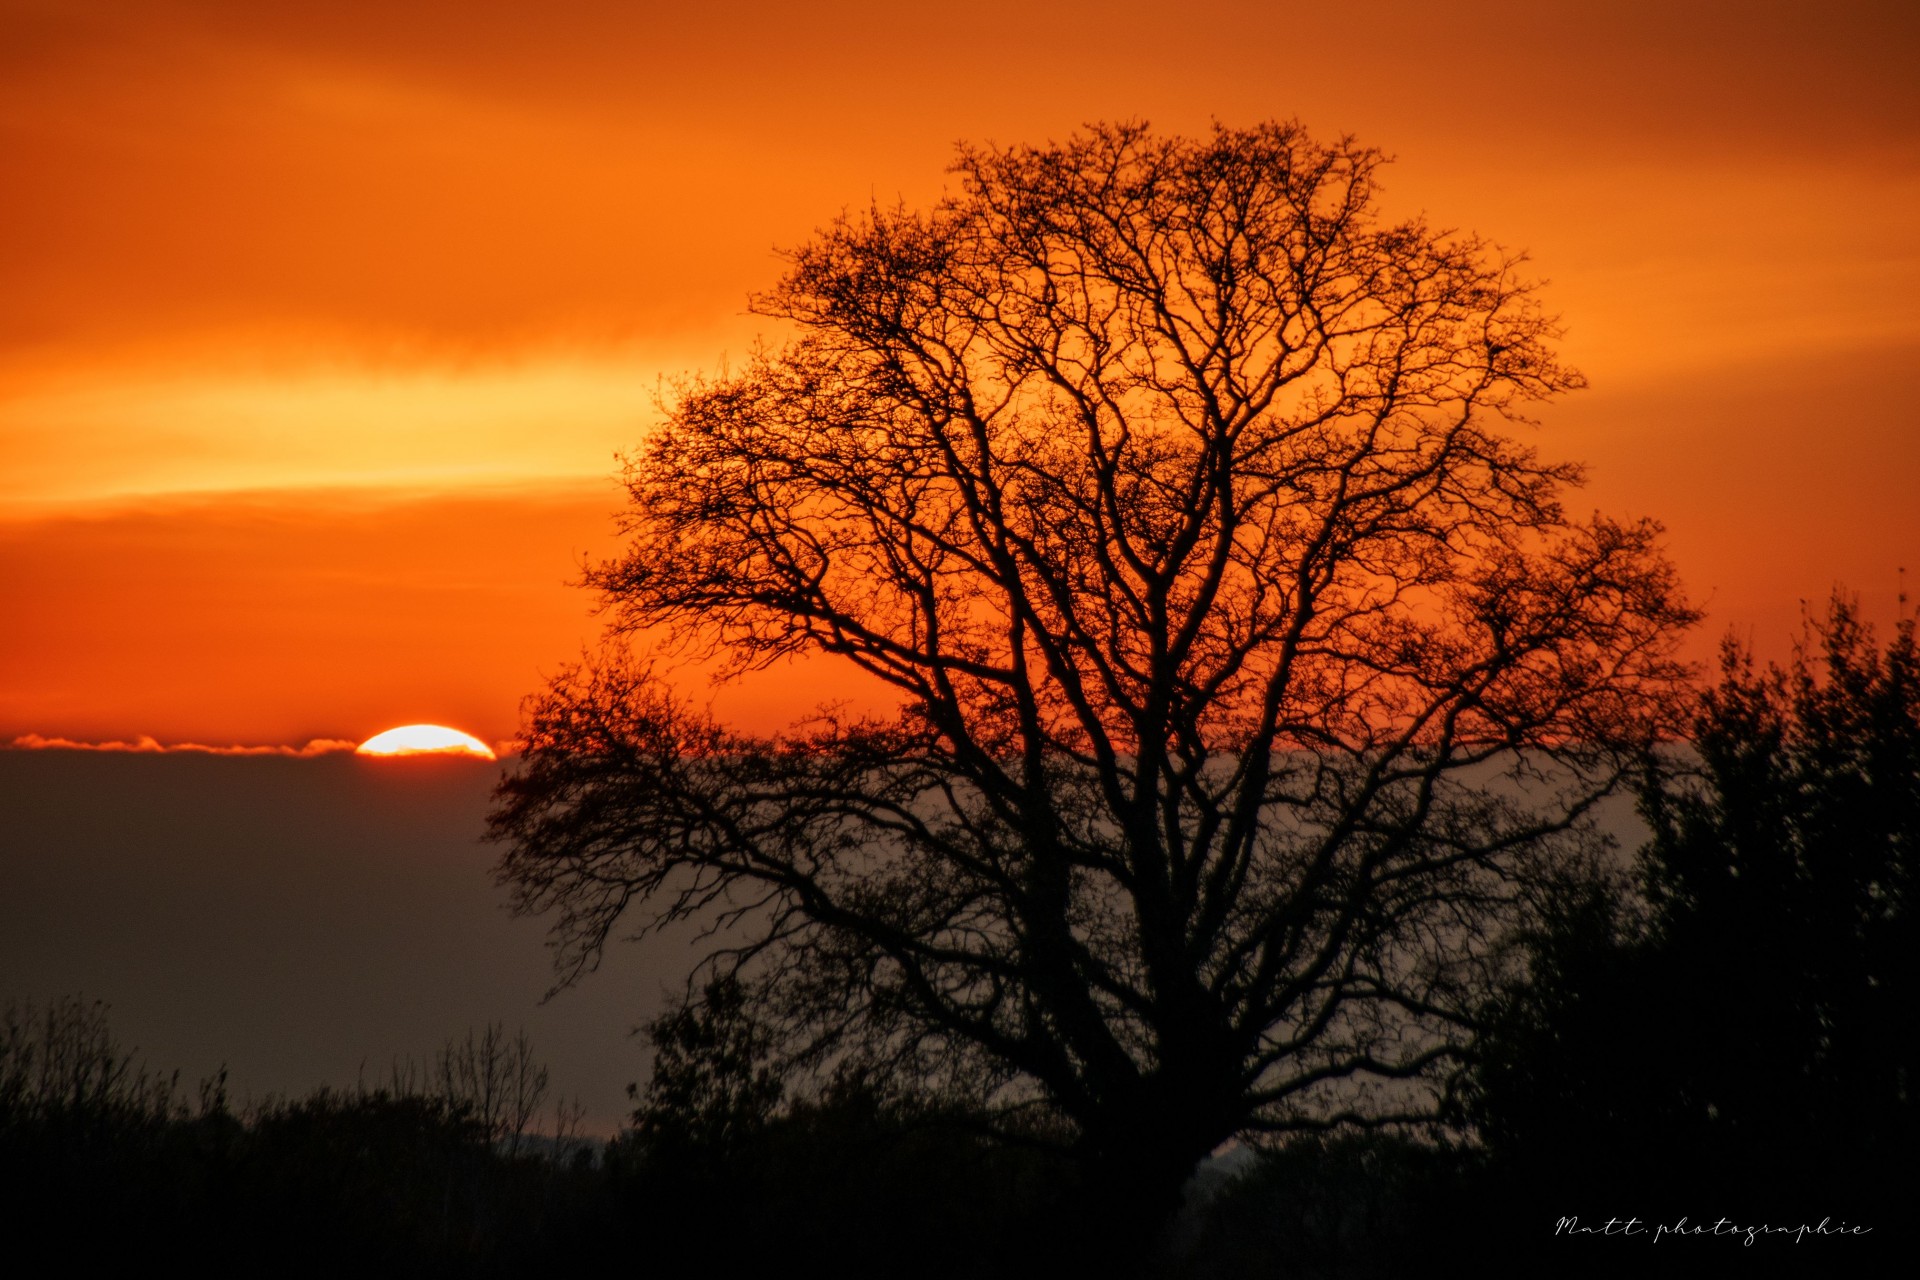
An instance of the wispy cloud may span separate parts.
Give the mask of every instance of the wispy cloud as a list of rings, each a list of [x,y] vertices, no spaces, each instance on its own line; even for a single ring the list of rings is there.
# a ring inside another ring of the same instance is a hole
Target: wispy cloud
[[[14,738],[9,745],[11,749],[30,750],[67,750],[145,754],[192,753],[226,756],[273,756],[304,758],[353,751],[357,745],[354,741],[338,739],[311,739],[302,747],[282,745],[211,745],[196,743],[163,744],[150,736],[143,735],[133,741],[86,742],[37,734],[26,734]]]

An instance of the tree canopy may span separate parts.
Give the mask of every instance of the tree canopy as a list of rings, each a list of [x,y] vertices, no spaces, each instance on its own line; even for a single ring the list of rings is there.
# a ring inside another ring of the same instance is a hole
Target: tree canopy
[[[786,276],[753,305],[792,334],[733,373],[683,382],[625,472],[627,552],[589,572],[614,624],[608,654],[567,671],[531,702],[524,755],[500,789],[492,827],[517,908],[551,915],[562,978],[579,976],[613,935],[685,918],[723,919],[710,964],[746,984],[754,1008],[802,1066],[859,1059],[1030,1120],[1159,1208],[1204,1154],[1232,1134],[1426,1114],[1420,1089],[1456,1052],[1498,934],[1533,864],[1568,848],[1638,751],[1674,726],[1675,638],[1691,618],[1650,524],[1570,517],[1562,501],[1580,473],[1521,442],[1528,405],[1580,386],[1517,254],[1377,211],[1380,152],[1269,123],[1185,140],[1134,125],[1094,126],[1058,145],[959,149],[956,190],[929,211],[879,208],[841,216],[788,256]],[[782,734],[752,736],[713,722],[623,643],[640,640],[745,672],[803,653],[849,662],[898,694],[898,714],[822,713]]]

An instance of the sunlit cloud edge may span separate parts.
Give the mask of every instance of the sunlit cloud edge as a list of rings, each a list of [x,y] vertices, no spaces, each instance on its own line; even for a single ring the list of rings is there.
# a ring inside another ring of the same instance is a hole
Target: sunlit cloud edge
[[[142,735],[132,741],[88,742],[31,733],[14,737],[8,747],[17,750],[59,750],[143,754],[191,753],[224,756],[269,756],[303,758],[353,752],[358,744],[351,739],[311,739],[304,746],[268,745],[212,745],[197,743],[162,743],[150,736]]]
[[[275,745],[213,745],[193,742],[163,743],[148,735],[141,735],[132,741],[110,741],[92,742],[28,732],[0,745],[0,750],[55,750],[128,754],[196,754],[220,756],[306,758],[355,753],[360,744],[353,739],[312,738],[303,746]],[[507,739],[487,743],[498,758],[518,755],[525,749],[525,743],[517,739]],[[416,754],[449,755],[458,753],[429,753]]]

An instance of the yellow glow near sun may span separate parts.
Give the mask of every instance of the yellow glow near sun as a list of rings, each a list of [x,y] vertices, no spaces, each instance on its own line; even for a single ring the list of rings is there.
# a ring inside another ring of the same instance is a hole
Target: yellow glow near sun
[[[297,370],[248,376],[196,370],[81,368],[57,370],[35,378],[0,367],[0,452],[9,462],[0,472],[0,507],[17,501],[88,502],[143,495],[371,485],[449,488],[604,475],[614,450],[636,444],[664,361],[555,360],[472,370],[426,368],[411,372]]]
[[[359,745],[356,754],[376,756],[392,756],[430,754],[446,754],[470,756],[493,760],[496,754],[482,741],[459,730],[432,724],[411,724],[390,729],[374,736]]]

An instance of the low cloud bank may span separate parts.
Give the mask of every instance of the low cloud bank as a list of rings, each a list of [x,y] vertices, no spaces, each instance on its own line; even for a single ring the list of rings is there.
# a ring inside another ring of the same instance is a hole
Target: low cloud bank
[[[332,739],[311,739],[302,747],[279,745],[235,745],[219,746],[194,743],[163,744],[150,736],[143,735],[133,741],[85,742],[36,734],[25,734],[14,738],[9,745],[11,749],[32,750],[63,750],[155,754],[187,752],[223,756],[278,756],[300,758],[354,751],[358,744],[352,740]]]

